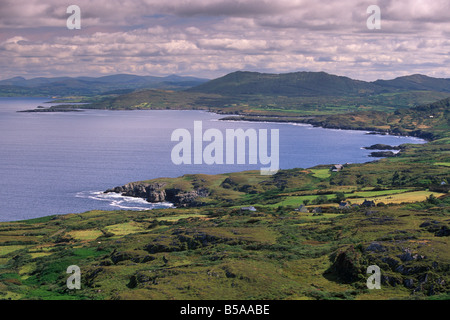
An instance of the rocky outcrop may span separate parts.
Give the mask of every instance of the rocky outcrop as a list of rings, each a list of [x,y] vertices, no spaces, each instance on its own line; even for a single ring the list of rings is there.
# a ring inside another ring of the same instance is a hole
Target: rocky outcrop
[[[147,244],[144,248],[148,253],[153,254],[164,252],[168,253],[171,252],[177,252],[189,250],[196,250],[196,249],[219,244],[236,245],[245,243],[249,243],[252,241],[238,239],[236,238],[210,234],[204,231],[176,229],[171,235],[164,235],[158,238],[153,239],[151,243]]]
[[[441,222],[437,221],[426,221],[419,226],[419,227],[424,229],[429,232],[434,233],[435,236],[439,237],[443,237],[450,236],[450,229],[448,226]]]
[[[361,253],[352,246],[348,248],[343,250],[339,250],[336,254],[334,261],[332,265],[328,271],[333,273],[337,275],[341,280],[348,283],[356,281],[363,272],[361,265]]]
[[[112,262],[112,263],[117,264],[123,261],[130,261],[136,263],[145,263],[149,261],[155,260],[155,257],[145,254],[141,254],[137,252],[131,251],[117,251],[115,250],[111,253],[110,258]]]
[[[400,150],[404,148],[405,147],[399,146],[392,146],[384,144],[375,144],[368,147],[364,147],[364,149],[371,150]]]
[[[330,256],[332,264],[326,273],[330,273],[342,281],[348,283],[354,283],[359,282],[363,287],[368,276],[367,271],[368,266],[375,265],[379,267],[381,272],[381,286],[403,286],[411,291],[411,294],[418,293],[430,296],[440,293],[448,292],[449,286],[448,272],[450,267],[447,261],[435,261],[436,257],[433,258],[421,253],[426,249],[420,244],[410,247],[405,245],[410,242],[391,240],[389,241],[374,241],[365,245],[360,245],[356,247],[350,246],[339,249]],[[434,232],[438,227],[436,221],[426,221],[420,227],[427,228],[433,227],[430,231]],[[438,231],[442,230],[441,226]]]
[[[197,206],[201,205],[201,200],[200,202],[198,198],[206,197],[210,194],[207,188],[201,188],[190,191],[183,191],[176,189],[167,189],[166,192],[168,201],[175,204],[177,206]]]
[[[142,183],[131,183],[106,190],[105,193],[113,192],[123,194],[121,195],[126,196],[142,198],[152,203],[165,202],[169,202],[178,207],[186,207],[199,206],[201,203],[198,198],[206,197],[210,194],[208,189],[204,188],[200,188],[188,191],[182,190],[175,188],[166,188],[166,183]]]
[[[110,189],[106,190],[105,193],[113,192],[120,193],[125,196],[138,197],[147,199],[151,198],[149,202],[157,202],[155,201],[150,201],[153,199],[158,199],[165,198],[165,194],[163,188],[165,184],[161,183],[128,183],[128,184]]]

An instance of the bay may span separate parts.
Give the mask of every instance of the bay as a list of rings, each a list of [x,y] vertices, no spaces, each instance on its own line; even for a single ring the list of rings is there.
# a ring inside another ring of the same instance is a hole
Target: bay
[[[396,146],[405,143],[424,143],[422,139],[382,135],[369,135],[362,131],[324,129],[310,126],[278,123],[219,121],[221,115],[200,111],[146,110],[122,111],[88,110],[82,112],[22,113],[17,111],[33,109],[40,105],[50,106],[45,98],[0,98],[0,221],[13,221],[41,217],[55,214],[78,213],[96,209],[103,210],[129,209],[136,210],[170,206],[170,204],[150,204],[141,199],[125,197],[115,194],[102,194],[104,190],[130,182],[162,177],[175,177],[191,173],[215,174],[247,170],[259,170],[262,164],[226,165],[174,165],[171,160],[171,151],[177,142],[171,141],[171,134],[175,129],[184,128],[193,133],[194,121],[202,121],[203,129],[215,128],[224,133],[226,129],[279,129],[280,169],[305,168],[320,164],[359,163],[376,160],[369,157],[370,151],[361,148],[379,143]]]

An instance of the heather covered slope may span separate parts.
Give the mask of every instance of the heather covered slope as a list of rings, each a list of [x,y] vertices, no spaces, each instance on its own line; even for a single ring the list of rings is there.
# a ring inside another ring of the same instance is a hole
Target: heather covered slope
[[[301,213],[285,208],[278,210],[260,209],[252,214],[232,208],[159,210],[144,212],[89,212],[78,215],[66,215],[13,223],[2,223],[0,288],[4,299],[155,299],[275,299],[448,299],[449,270],[448,197],[435,203],[425,202],[414,206],[394,205],[335,213]],[[368,290],[366,286],[367,266],[377,264],[382,270],[381,290]],[[78,265],[81,269],[82,281],[80,290],[68,290],[66,268],[70,265]]]

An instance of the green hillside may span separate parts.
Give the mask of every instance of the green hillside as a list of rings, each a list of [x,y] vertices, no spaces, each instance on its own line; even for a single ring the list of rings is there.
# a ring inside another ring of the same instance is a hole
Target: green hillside
[[[437,101],[450,96],[450,80],[440,79],[419,75],[408,76],[390,80],[381,80],[373,82],[362,81],[320,72],[298,72],[282,74],[273,74],[237,71],[219,78],[197,85],[193,84],[200,79],[172,79],[173,87],[167,82],[153,82],[144,88],[147,80],[130,76],[114,76],[99,78],[94,81],[102,81],[102,86],[96,86],[92,79],[59,79],[62,83],[62,87],[54,87],[60,83],[47,84],[46,92],[51,92],[51,88],[59,88],[60,95],[80,95],[85,88],[86,83],[90,83],[91,96],[71,101],[89,103],[71,108],[118,109],[203,109],[225,114],[289,116],[311,116],[337,114],[359,111],[376,111],[391,112],[399,109],[408,108]],[[33,110],[39,112],[69,110],[68,106],[46,109]],[[15,86],[24,94],[28,90],[36,90],[35,87],[24,88]],[[16,79],[13,83],[23,83],[22,79]],[[66,88],[65,83],[70,80],[72,84]],[[42,80],[33,80],[43,86]]]
[[[353,80],[347,77],[336,76],[322,72],[301,72],[282,74],[266,74],[254,72],[246,72],[238,71],[187,90],[193,92],[213,93],[225,95],[241,94],[244,95],[274,95],[297,96],[317,96],[321,95],[332,96],[381,93],[386,90],[380,86],[363,81]]]
[[[417,74],[413,75],[407,76],[397,78],[392,80],[378,80],[374,82],[374,84],[388,88],[404,90],[416,90],[420,91],[425,90],[435,91],[450,92],[450,79],[436,78],[429,77],[424,75]]]

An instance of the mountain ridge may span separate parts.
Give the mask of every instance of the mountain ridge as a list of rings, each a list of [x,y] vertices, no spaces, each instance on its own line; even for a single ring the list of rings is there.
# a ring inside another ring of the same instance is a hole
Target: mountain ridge
[[[271,95],[276,94],[290,96],[310,96],[325,95],[330,96],[379,94],[397,92],[404,90],[408,91],[412,90],[416,91],[421,90],[427,91],[450,92],[450,79],[440,78],[435,78],[423,75],[413,75],[400,77],[390,80],[378,80],[371,82],[352,79],[348,77],[335,75],[324,72],[313,72],[303,71],[278,74],[243,71],[237,71],[188,89],[185,91],[192,92],[212,93],[228,95],[233,94],[267,94]]]
[[[214,79],[209,79],[186,76],[170,75],[161,77],[157,76],[142,76],[130,74],[116,74],[97,77],[39,77],[27,79],[19,76],[0,81],[0,96],[31,94],[58,95],[93,95],[116,90],[159,89],[225,95],[275,95],[295,97],[359,95],[366,95],[392,93],[404,91],[421,91],[450,92],[450,78],[436,78],[421,74],[415,74],[397,77],[389,80],[379,79],[375,81],[366,81],[324,72],[301,71],[284,73],[264,73],[252,71],[236,71]]]

